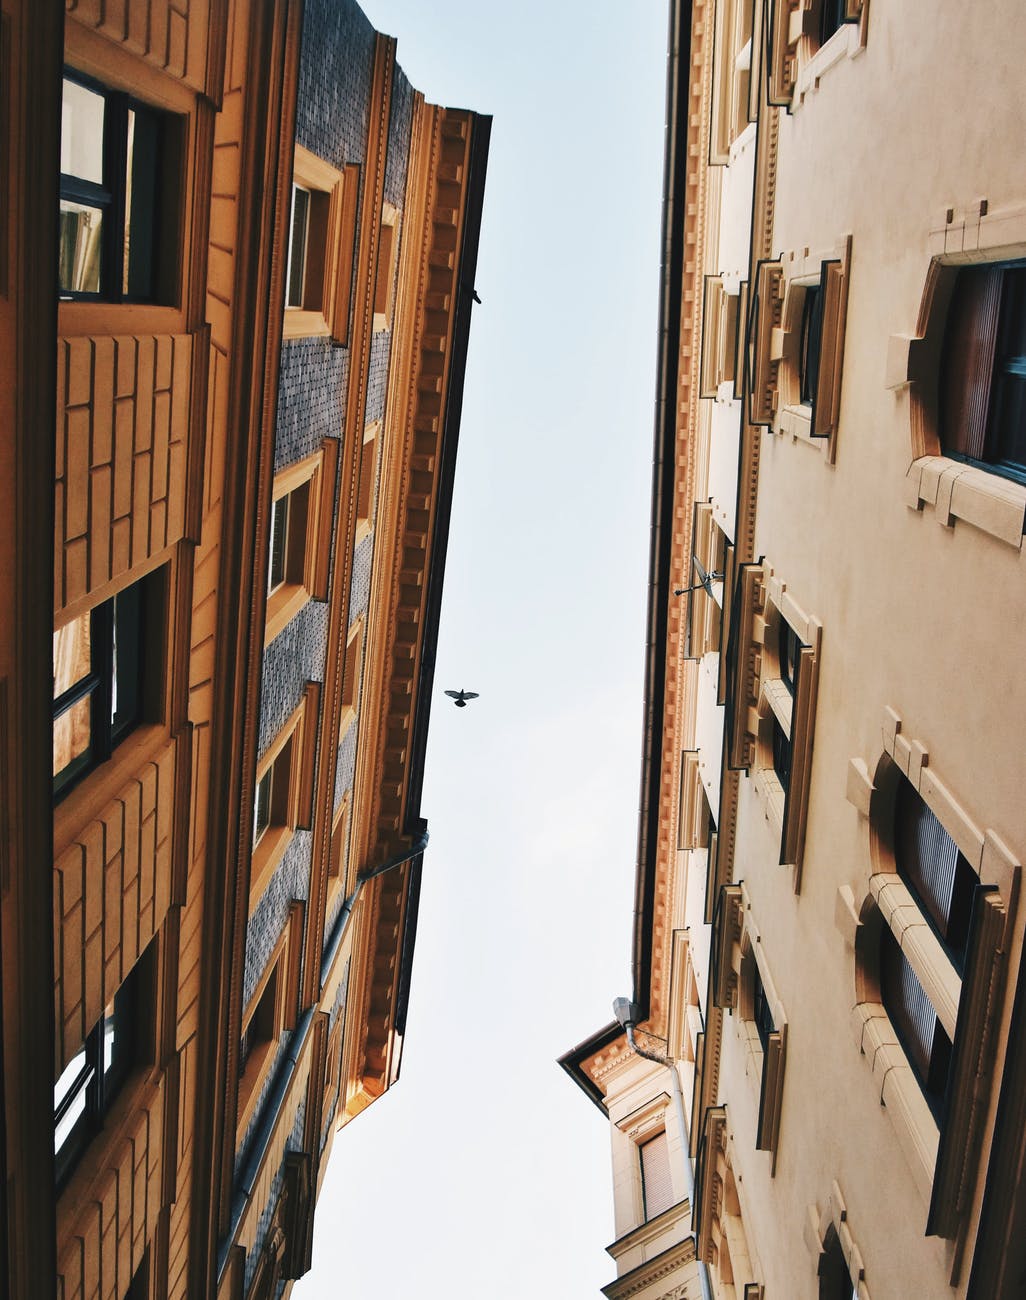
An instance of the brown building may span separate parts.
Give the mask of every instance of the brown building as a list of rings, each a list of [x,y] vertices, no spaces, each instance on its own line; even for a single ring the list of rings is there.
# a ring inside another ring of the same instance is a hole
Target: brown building
[[[1026,432],[1022,412],[1026,206],[1018,144],[1025,115],[1022,26],[1015,5],[935,7],[861,0],[696,0],[672,4],[660,381],[657,407],[646,712],[634,938],[634,1003],[562,1062],[612,1122],[618,1275],[607,1295],[659,1297],[1009,1300],[1023,1294],[1024,921],[1019,901],[1026,821],[1021,791],[1024,700],[1018,641],[1026,610],[1022,565],[1026,504]]]
[[[314,1204],[336,1130],[389,1087],[399,1073],[426,830],[420,797],[490,120],[425,103],[395,64],[395,41],[375,33],[352,0],[69,0],[65,13],[32,0],[3,0],[0,34],[7,146],[0,289],[4,351],[2,586],[0,913],[5,1171],[0,1291],[14,1297],[278,1297],[309,1267]]]

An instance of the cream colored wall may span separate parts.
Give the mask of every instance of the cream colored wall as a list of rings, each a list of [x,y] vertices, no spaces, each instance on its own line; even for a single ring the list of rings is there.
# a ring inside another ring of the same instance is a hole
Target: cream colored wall
[[[861,756],[872,772],[881,753],[883,708],[891,704],[930,751],[930,762],[978,825],[995,828],[1020,857],[1026,846],[1022,780],[1021,630],[1026,624],[1023,551],[961,522],[944,529],[931,509],[916,513],[905,504],[905,476],[911,457],[908,392],[884,387],[888,337],[914,331],[930,257],[930,235],[946,210],[986,197],[992,209],[1026,203],[1020,144],[1026,111],[1021,7],[1009,0],[984,6],[876,3],[870,11],[867,48],[855,57],[856,28],[844,28],[817,57],[805,100],[781,115],[773,252],[828,247],[848,231],[854,236],[836,464],[831,468],[818,445],[763,434],[755,546],[823,629],[808,829],[800,897],[793,893],[791,872],[778,864],[779,834],[767,824],[749,778],[741,781],[734,877],[746,881],[769,969],[787,1013],[789,1033],[776,1176],[768,1154],[754,1150],[759,1083],[747,1077],[737,1013],[725,1018],[719,1096],[727,1100],[737,1163],[744,1179],[749,1230],[763,1267],[767,1296],[817,1296],[815,1258],[801,1245],[807,1205],[823,1210],[835,1179],[842,1191],[873,1299],[964,1295],[969,1268],[951,1289],[949,1244],[923,1235],[927,1210],[850,1024],[855,992],[854,955],[833,923],[837,891],[844,884],[864,898],[872,871],[868,824],[844,798],[849,759]],[[986,1166],[982,1167],[968,1237],[971,1252]],[[1019,965],[1022,922],[1008,969]],[[713,734],[700,698],[699,727]]]

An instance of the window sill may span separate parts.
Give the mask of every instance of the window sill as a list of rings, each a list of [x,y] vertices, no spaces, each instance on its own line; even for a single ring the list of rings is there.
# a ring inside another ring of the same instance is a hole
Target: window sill
[[[72,301],[58,302],[58,335],[63,338],[116,334],[120,335],[159,336],[187,332],[185,312],[180,307],[147,303],[124,303],[97,301]]]
[[[84,828],[100,816],[127,783],[143,768],[154,761],[163,749],[174,744],[165,726],[141,724],[119,744],[110,759],[100,764],[81,780],[54,809],[54,859],[58,857]]]
[[[283,332],[283,340],[310,337],[327,337],[331,335],[331,327],[322,312],[295,308],[286,308],[284,313]]]
[[[369,519],[364,518],[357,521],[354,539],[354,552],[362,543],[371,533],[371,524]]]
[[[283,584],[268,596],[266,615],[264,643],[265,649],[292,620],[311,598],[309,591],[304,586],[297,584]]]
[[[1026,486],[980,468],[945,456],[927,456],[914,460],[906,476],[906,503],[911,509],[922,510],[925,505],[934,506],[939,524],[952,528],[956,520],[961,520],[1021,551],[1026,514]]]

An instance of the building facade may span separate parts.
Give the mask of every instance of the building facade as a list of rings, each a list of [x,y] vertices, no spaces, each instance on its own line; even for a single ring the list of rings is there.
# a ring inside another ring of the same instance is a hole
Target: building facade
[[[70,0],[66,7],[3,0],[7,187],[2,274],[5,386],[3,765],[2,891],[4,1204],[1,1263],[7,1295],[280,1297],[309,1268],[314,1207],[336,1131],[398,1078],[427,829],[420,800],[490,120],[427,104],[396,65],[396,41],[376,33],[352,0]]]
[[[689,1158],[673,1166],[679,1235],[691,1233],[702,1294],[718,1297],[1011,1297],[1023,1294],[1023,925],[1018,902],[1026,819],[1019,791],[1024,707],[1016,635],[1026,616],[1022,562],[1026,499],[1026,441],[1020,403],[1021,285],[1026,274],[1026,196],[1013,142],[1026,110],[1020,76],[1023,39],[1010,5],[975,13],[948,5],[924,25],[914,6],[854,0],[698,0],[672,5],[662,308],[640,837],[634,927],[634,1004],[561,1062],[612,1121],[620,1278],[606,1294],[699,1295],[679,1270],[645,1292],[625,1290],[637,1260],[620,1247],[645,1229],[648,1144],[662,1132],[670,1153],[682,1142],[669,1072],[680,1084]],[[668,1247],[656,1216],[643,1255],[653,1273]],[[621,1080],[639,1080],[625,1114]],[[671,1062],[648,1068],[636,1047]]]

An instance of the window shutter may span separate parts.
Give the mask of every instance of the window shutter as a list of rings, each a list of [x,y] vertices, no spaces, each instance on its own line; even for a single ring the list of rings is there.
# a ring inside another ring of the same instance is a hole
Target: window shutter
[[[945,450],[976,459],[984,459],[988,417],[998,326],[1003,271],[995,266],[959,271],[950,302],[941,368],[940,388],[941,440]]]
[[[673,1204],[667,1134],[663,1131],[640,1146],[645,1221],[653,1219]]]

